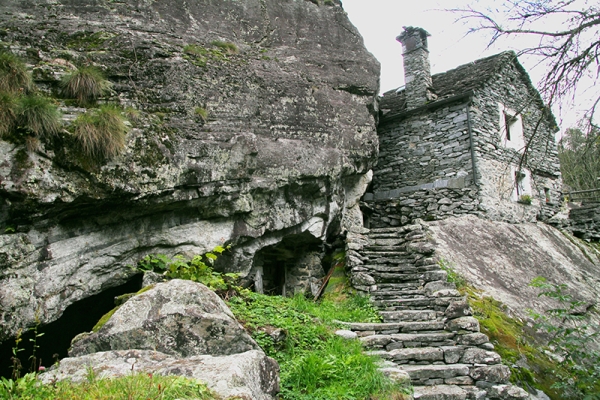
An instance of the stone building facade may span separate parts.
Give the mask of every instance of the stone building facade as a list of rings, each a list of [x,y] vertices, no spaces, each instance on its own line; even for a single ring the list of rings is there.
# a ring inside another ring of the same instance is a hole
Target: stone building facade
[[[380,152],[370,191],[366,194],[364,210],[368,226],[381,227],[403,225],[419,218],[430,220],[468,213],[496,220],[519,222],[548,218],[556,213],[561,195],[560,167],[554,137],[557,127],[554,119],[513,52],[505,52],[470,63],[437,75],[430,76],[427,41],[428,33],[420,28],[408,27],[397,39],[403,45],[406,87],[385,93],[381,99],[379,128]]]

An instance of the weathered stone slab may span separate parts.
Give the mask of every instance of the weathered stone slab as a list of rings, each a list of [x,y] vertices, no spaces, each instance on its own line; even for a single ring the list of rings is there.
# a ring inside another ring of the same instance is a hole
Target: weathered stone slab
[[[401,367],[410,374],[412,381],[419,380],[437,378],[445,379],[460,376],[469,376],[469,368],[467,365],[457,364],[451,365],[405,365]]]
[[[479,321],[473,317],[460,317],[447,322],[446,327],[448,330],[455,331],[464,330],[476,332],[480,331]]]
[[[510,370],[507,366],[500,364],[496,365],[492,365],[472,368],[469,375],[476,381],[483,381],[495,383],[505,383],[509,381],[510,375]]]
[[[465,391],[459,387],[454,385],[437,385],[435,386],[415,386],[413,398],[416,400],[465,400],[467,395]]]
[[[488,336],[480,332],[476,332],[458,336],[457,341],[460,344],[468,346],[478,346],[483,344],[489,342]]]
[[[409,361],[427,361],[431,362],[438,361],[442,361],[444,358],[444,351],[440,348],[425,347],[423,348],[406,348],[390,351],[390,358],[396,361],[401,363],[405,363]]]
[[[469,348],[465,350],[460,362],[467,364],[490,364],[488,365],[499,364],[501,361],[501,357],[495,352],[491,351],[487,351],[483,349],[479,348]]]

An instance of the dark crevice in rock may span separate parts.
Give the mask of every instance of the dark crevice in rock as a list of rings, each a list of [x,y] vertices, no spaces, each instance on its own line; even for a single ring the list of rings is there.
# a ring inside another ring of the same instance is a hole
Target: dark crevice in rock
[[[57,355],[58,359],[66,357],[73,338],[80,333],[90,331],[102,316],[115,307],[115,297],[128,293],[136,292],[141,289],[143,275],[139,274],[120,286],[109,288],[98,294],[79,301],[69,306],[59,319],[47,325],[39,327],[38,334],[44,333],[37,341],[38,348],[36,356],[43,366],[48,367],[54,363]],[[0,343],[0,376],[10,377],[12,372],[12,349],[15,345],[15,337]],[[29,340],[34,338],[34,331],[29,331],[22,335],[22,340],[18,346],[24,350],[19,352],[20,360],[23,366],[22,374],[28,371],[32,361],[28,359],[32,354],[32,342]]]

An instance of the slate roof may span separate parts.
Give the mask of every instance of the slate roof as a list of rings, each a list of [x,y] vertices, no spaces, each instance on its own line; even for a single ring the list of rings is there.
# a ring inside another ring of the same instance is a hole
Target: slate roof
[[[529,80],[529,78],[523,67],[516,60],[516,54],[512,51],[506,51],[501,53],[474,61],[443,73],[436,74],[432,76],[433,88],[434,93],[438,96],[436,102],[456,96],[467,93],[482,87],[493,75],[505,65],[510,62],[515,62]],[[401,88],[388,91],[380,98],[380,107],[383,119],[390,118],[406,111],[405,91],[402,86]]]

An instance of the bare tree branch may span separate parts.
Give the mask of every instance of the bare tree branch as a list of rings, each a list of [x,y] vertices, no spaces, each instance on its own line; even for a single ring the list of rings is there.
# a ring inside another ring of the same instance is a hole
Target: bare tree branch
[[[459,14],[458,19],[470,25],[469,33],[485,33],[489,35],[488,48],[502,39],[513,37],[524,38],[529,45],[519,49],[518,54],[532,56],[547,67],[545,74],[538,86],[545,101],[550,106],[559,106],[566,100],[576,101],[582,92],[591,93],[593,98],[585,114],[590,126],[598,119],[600,96],[600,87],[598,80],[600,76],[600,2],[588,0],[504,0],[499,9],[477,9],[472,7],[464,9],[455,9],[449,10]],[[584,79],[589,83],[584,87],[579,87]],[[537,38],[532,46],[531,38]]]

